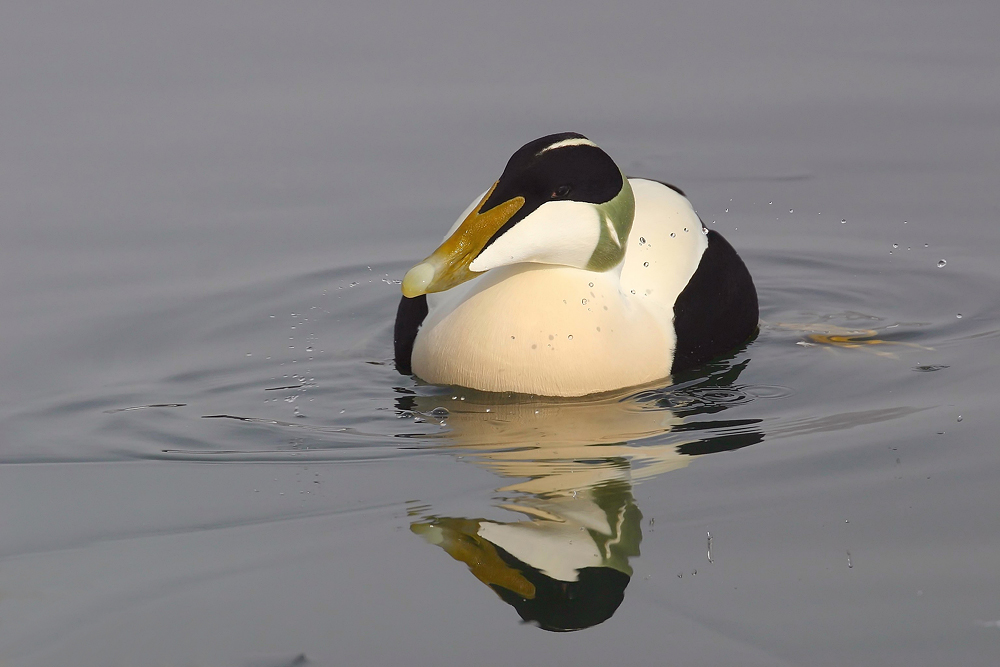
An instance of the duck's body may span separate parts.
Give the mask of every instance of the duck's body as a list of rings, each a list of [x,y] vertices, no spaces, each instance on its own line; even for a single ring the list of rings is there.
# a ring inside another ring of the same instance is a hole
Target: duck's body
[[[431,383],[460,385],[487,391],[508,391],[554,396],[577,396],[648,383],[711,359],[745,342],[757,328],[757,300],[751,277],[737,254],[721,236],[705,229],[687,199],[676,189],[651,180],[620,178],[614,191],[629,195],[624,206],[620,194],[594,214],[582,207],[602,202],[544,201],[516,222],[526,229],[514,235],[512,226],[493,234],[484,249],[462,249],[474,275],[440,292],[404,297],[397,314],[395,337],[397,367]],[[601,151],[579,135],[554,135],[531,143],[515,155],[498,184],[453,227],[449,240],[454,244],[465,224],[488,209],[487,200],[505,181],[519,154],[527,150],[536,157],[552,151]],[[548,248],[568,238],[581,247],[556,251],[554,259]],[[429,270],[434,255],[407,275]],[[630,219],[630,227],[613,217],[621,211]],[[587,187],[577,187],[582,199],[587,199]],[[602,242],[609,257],[600,256]],[[576,221],[591,216],[586,226]],[[488,270],[476,272],[478,262]]]

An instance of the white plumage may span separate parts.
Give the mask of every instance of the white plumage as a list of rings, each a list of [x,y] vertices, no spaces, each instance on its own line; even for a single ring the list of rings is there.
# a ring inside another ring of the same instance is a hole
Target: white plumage
[[[431,383],[460,385],[488,391],[509,391],[558,396],[577,396],[648,383],[670,375],[676,341],[673,323],[675,301],[693,275],[708,244],[701,222],[686,198],[660,183],[643,179],[629,179],[635,198],[635,215],[622,263],[604,273],[555,264],[521,263],[499,267],[447,291],[427,295],[428,313],[415,338],[412,355],[412,373]],[[508,233],[522,249],[532,233],[526,219],[519,239]],[[532,214],[544,213],[545,206],[572,205],[576,202],[551,202]],[[595,241],[587,239],[591,251]]]

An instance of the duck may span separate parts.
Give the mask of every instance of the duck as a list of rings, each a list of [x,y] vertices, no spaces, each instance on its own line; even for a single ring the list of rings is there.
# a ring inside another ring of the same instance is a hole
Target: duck
[[[720,233],[705,226],[681,189],[657,180],[626,176],[612,158],[586,136],[572,131],[545,136],[526,144],[512,154],[498,180],[460,215],[437,248],[403,276],[393,335],[396,370],[431,384],[459,386],[487,392],[503,392],[553,397],[579,397],[654,383],[699,366],[744,345],[757,333],[759,322],[757,291],[744,261]]]

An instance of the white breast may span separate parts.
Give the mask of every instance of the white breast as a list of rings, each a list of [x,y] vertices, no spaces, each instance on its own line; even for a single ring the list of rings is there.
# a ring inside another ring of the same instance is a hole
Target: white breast
[[[602,274],[569,267],[526,263],[491,270],[482,276],[446,292],[428,295],[429,312],[419,332],[412,353],[413,373],[434,384],[453,384],[489,391],[510,391],[552,396],[576,396],[647,383],[669,376],[676,341],[673,325],[673,303],[694,272],[707,245],[700,222],[686,199],[657,182],[631,179],[636,201],[636,214],[623,265]]]

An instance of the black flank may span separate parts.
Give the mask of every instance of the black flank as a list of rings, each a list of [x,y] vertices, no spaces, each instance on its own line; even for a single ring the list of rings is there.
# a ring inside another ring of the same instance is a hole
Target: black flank
[[[747,342],[758,329],[759,319],[757,294],[750,274],[742,260],[730,244],[716,231],[708,231],[708,245],[693,276],[674,304],[674,320],[677,342],[672,373],[683,371],[700,365]]]
[[[396,368],[401,374],[408,375],[412,374],[411,363],[412,350],[417,333],[428,312],[426,294],[413,298],[402,297],[397,310],[394,328],[394,347]]]

